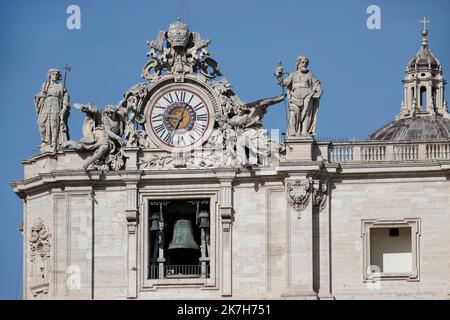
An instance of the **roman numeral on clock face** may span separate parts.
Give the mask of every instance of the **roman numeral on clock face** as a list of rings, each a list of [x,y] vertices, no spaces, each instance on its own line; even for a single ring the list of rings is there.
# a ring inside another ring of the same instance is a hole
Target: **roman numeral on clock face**
[[[172,142],[173,136],[171,132],[167,131],[160,136],[167,144],[172,144]]]
[[[164,131],[166,131],[165,125],[164,124],[160,124],[155,127],[154,128],[155,132],[159,135],[161,134],[159,133],[164,133]]]
[[[163,96],[163,98],[169,105],[173,103],[174,101],[173,97],[171,92],[169,92],[169,93]]]
[[[189,105],[191,103],[194,97],[194,96],[192,93],[191,96],[187,102]]]
[[[185,146],[190,144],[191,143],[191,139],[185,134],[178,134],[180,135],[175,135],[173,139],[173,144],[179,146]]]
[[[193,131],[196,133],[200,136],[202,135],[206,128],[206,125],[205,125],[201,123],[197,122],[194,126]]]
[[[197,114],[196,119],[197,117],[197,121],[205,122],[208,121],[208,115],[206,114]]]
[[[179,138],[177,142],[178,145],[186,145],[186,143],[184,139],[184,136],[180,135],[182,136],[179,136]]]
[[[185,102],[186,96],[186,91],[176,91],[174,92],[176,101],[181,102]]]
[[[198,104],[194,106],[194,110],[197,111],[198,111],[205,108],[205,104],[204,106],[203,102],[202,102],[198,103]]]

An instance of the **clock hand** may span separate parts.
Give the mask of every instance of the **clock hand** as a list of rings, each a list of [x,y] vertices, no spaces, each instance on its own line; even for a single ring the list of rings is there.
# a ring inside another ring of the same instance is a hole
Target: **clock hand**
[[[174,130],[178,129],[179,123],[180,125],[182,118],[183,120],[183,116],[181,113],[177,118],[177,123]]]
[[[179,123],[180,125],[182,118],[183,120],[183,114],[180,114],[180,115],[176,117],[174,115],[173,117],[177,119],[177,122],[171,134],[170,141],[171,144],[173,142],[173,138],[177,129],[178,129]]]

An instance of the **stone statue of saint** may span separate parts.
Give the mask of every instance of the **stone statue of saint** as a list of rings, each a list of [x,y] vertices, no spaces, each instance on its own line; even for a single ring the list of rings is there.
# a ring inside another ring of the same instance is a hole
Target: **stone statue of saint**
[[[43,83],[41,91],[35,96],[34,100],[37,113],[37,122],[39,129],[41,141],[40,148],[41,152],[53,152],[57,150],[60,145],[64,146],[69,139],[69,133],[67,123],[70,107],[70,99],[67,90],[63,84],[59,83],[62,77],[58,69],[49,69],[47,76],[48,80],[44,83]]]
[[[310,136],[315,134],[317,113],[319,105],[319,100],[323,92],[319,81],[309,72],[308,67],[309,61],[307,57],[303,56],[298,56],[296,63],[296,71],[289,74],[287,78],[283,80],[283,71],[282,67],[278,67],[276,71],[277,81],[279,85],[287,87],[288,91],[289,108],[288,119],[288,137]]]

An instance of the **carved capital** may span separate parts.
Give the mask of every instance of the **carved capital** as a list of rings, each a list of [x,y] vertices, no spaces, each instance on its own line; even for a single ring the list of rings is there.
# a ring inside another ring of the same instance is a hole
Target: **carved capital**
[[[125,210],[126,218],[127,222],[130,224],[137,223],[138,218],[139,214],[139,211],[136,209],[127,209]]]
[[[310,198],[311,184],[311,179],[287,179],[286,182],[286,190],[288,203],[298,212],[302,211],[308,206]]]
[[[222,220],[232,220],[233,218],[233,211],[234,211],[232,207],[221,207],[220,210]]]
[[[234,214],[234,209],[231,207],[221,207],[220,210],[221,220],[222,224],[222,228],[224,232],[228,232],[230,231],[233,220]]]

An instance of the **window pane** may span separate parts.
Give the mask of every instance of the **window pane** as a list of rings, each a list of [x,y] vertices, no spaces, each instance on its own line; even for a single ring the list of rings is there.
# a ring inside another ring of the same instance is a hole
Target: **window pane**
[[[390,228],[370,228],[370,266],[379,266],[379,271],[385,273],[406,273],[412,271],[412,252],[411,227],[403,227],[399,229],[399,235],[394,237],[390,236]],[[377,268],[370,267],[375,273]]]

